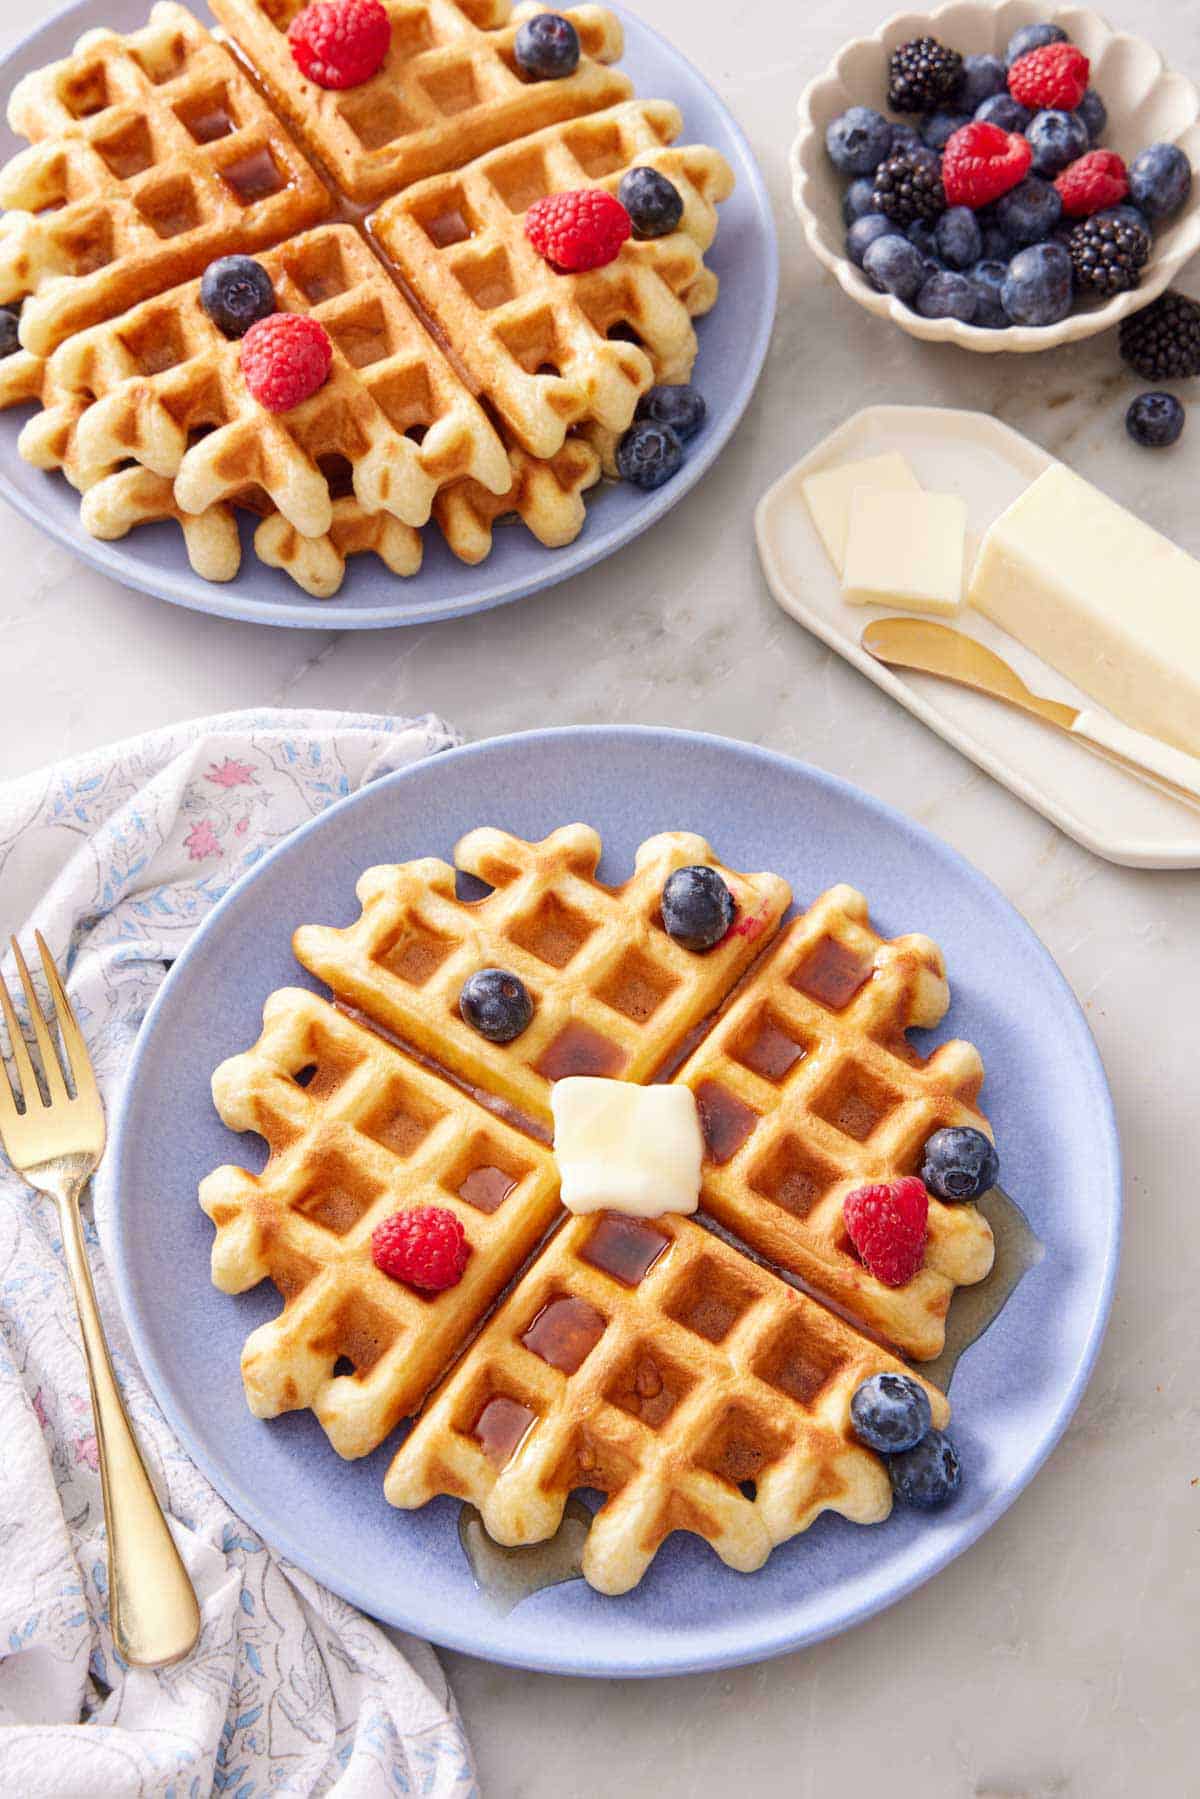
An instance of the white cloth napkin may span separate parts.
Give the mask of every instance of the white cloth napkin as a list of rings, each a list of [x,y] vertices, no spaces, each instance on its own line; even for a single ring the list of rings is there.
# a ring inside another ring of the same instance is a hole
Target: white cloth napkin
[[[273,1552],[235,1516],[175,1444],[128,1346],[101,1249],[109,1220],[86,1221],[93,1275],[125,1399],[203,1607],[203,1636],[193,1656],[167,1671],[130,1670],[115,1655],[109,1627],[103,1517],[87,1382],[52,1202],[34,1198],[0,1159],[0,1793],[28,1799],[192,1799],[331,1794],[350,1799],[416,1794],[462,1799],[477,1792],[469,1746],[444,1676],[428,1646],[406,1638],[402,1650],[378,1627]],[[451,745],[456,739],[438,720],[278,712],[226,715],[156,732],[0,787],[0,930],[19,932],[28,951],[37,925],[60,960],[111,1115],[138,1028],[170,962],[230,883],[296,826],[371,779]]]

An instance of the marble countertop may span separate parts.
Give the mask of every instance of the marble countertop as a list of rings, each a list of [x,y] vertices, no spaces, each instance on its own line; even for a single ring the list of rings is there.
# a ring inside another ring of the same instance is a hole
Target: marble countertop
[[[881,399],[976,407],[1008,421],[1083,470],[1194,552],[1200,552],[1200,414],[1177,449],[1157,457],[1126,442],[1121,415],[1135,388],[1109,336],[1042,357],[976,356],[911,340],[846,301],[805,248],[788,202],[786,159],[797,93],[848,36],[875,28],[882,0],[827,0],[812,8],[743,0],[735,19],[715,0],[639,0],[644,13],[706,71],[747,130],[772,188],[781,235],[783,282],[778,327],[760,392],[719,466],[655,532],[583,577],[528,602],[455,623],[383,633],[277,631],[197,616],[111,585],[8,511],[1,514],[2,770],[8,775],[158,723],[245,705],[296,704],[392,711],[435,709],[475,737],[547,723],[629,721],[695,727],[763,743],[829,768],[916,817],[977,863],[1016,903],[1062,965],[1096,1032],[1116,1096],[1128,1172],[1126,1245],[1113,1319],[1092,1385],[1065,1440],[1029,1490],[983,1541],[925,1589],[840,1640],[758,1667],[661,1683],[586,1683],[511,1672],[456,1655],[445,1658],[473,1735],[487,1799],[664,1794],[875,1792],[882,1774],[891,1799],[963,1795],[1037,1799],[1194,1791],[1195,1619],[1200,1609],[1200,1447],[1197,1437],[1200,1343],[1194,1316],[1200,1213],[1191,1201],[1200,1149],[1194,1082],[1179,1076],[1200,1060],[1197,960],[1200,876],[1123,870],[1096,860],[970,765],[774,607],[759,571],[750,527],[754,501],[780,472],[852,410]],[[1200,71],[1200,45],[1191,11],[1165,0],[1113,0],[1120,17],[1181,64]],[[30,8],[0,0],[0,44],[28,29]]]

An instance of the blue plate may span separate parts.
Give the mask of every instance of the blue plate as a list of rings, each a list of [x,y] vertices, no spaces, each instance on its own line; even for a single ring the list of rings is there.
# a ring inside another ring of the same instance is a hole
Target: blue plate
[[[975,1541],[1009,1506],[1059,1438],[1083,1390],[1103,1333],[1117,1264],[1120,1209],[1119,1155],[1111,1104],[1098,1054],[1077,1003],[1047,952],[999,891],[948,847],[900,815],[829,775],[761,749],[701,735],[638,728],[579,728],[523,734],[460,749],[383,780],[332,808],[261,862],[219,904],[170,974],[143,1027],[106,1167],[114,1204],[118,1289],[136,1348],[161,1405],[189,1452],[231,1504],[281,1551],[370,1613],[448,1646],[530,1669],[612,1676],[678,1673],[760,1659],[844,1630],[911,1590]],[[364,1462],[340,1462],[309,1413],[259,1422],[246,1409],[238,1366],[244,1336],[279,1308],[271,1287],[232,1299],[209,1286],[212,1227],[195,1200],[198,1182],[212,1167],[247,1156],[248,1144],[221,1126],[208,1095],[211,1068],[257,1038],[262,1002],[273,988],[306,980],[290,955],[290,932],[300,921],[348,922],[358,913],[353,888],[359,871],[375,863],[450,852],[459,834],[487,822],[535,839],[574,819],[595,824],[605,840],[604,878],[624,879],[639,841],[664,828],[702,832],[734,866],[782,872],[802,903],[841,879],[866,891],[882,932],[926,931],[945,948],[955,998],[942,1034],[973,1039],[988,1069],[983,1098],[1002,1150],[1005,1183],[1048,1250],[985,1336],[965,1356],[953,1381],[954,1433],[965,1463],[965,1487],[952,1507],[930,1518],[901,1512],[872,1529],[826,1515],[750,1577],[729,1571],[698,1538],[671,1537],[634,1593],[605,1599],[578,1581],[539,1593],[502,1618],[477,1594],[457,1539],[458,1504],[443,1499],[414,1514],[391,1510],[381,1494],[388,1446]]]
[[[285,626],[346,630],[423,623],[489,609],[567,579],[616,551],[663,516],[699,481],[729,440],[754,390],[769,343],[778,286],[778,257],[772,213],[762,178],[741,130],[715,93],[688,61],[639,19],[614,5],[624,24],[627,48],[621,64],[641,96],[673,100],[685,115],[682,142],[704,142],[722,151],[737,175],[734,195],[720,209],[720,228],[708,262],[721,280],[721,299],[713,312],[696,323],[701,347],[694,378],[708,399],[708,422],[690,445],[682,471],[656,492],[643,493],[624,484],[606,483],[588,496],[586,525],[573,546],[548,551],[519,526],[500,528],[491,557],[475,568],[454,559],[435,527],[426,532],[424,566],[412,579],[395,577],[373,556],[352,557],[340,593],[331,601],[310,600],[284,573],[261,564],[252,553],[253,520],[242,518],[243,565],[231,584],[209,583],[191,571],[177,524],[143,526],[115,544],[92,539],[78,523],[79,497],[62,476],[33,469],[17,455],[17,436],[33,407],[0,413],[0,495],[41,528],[114,580],[178,604],[220,616]],[[102,26],[124,32],[144,24],[150,0],[81,0],[30,35],[0,63],[0,90],[6,98],[21,76],[67,54],[82,31]],[[0,120],[0,161],[25,146]],[[200,0],[188,0],[198,17],[213,22]]]

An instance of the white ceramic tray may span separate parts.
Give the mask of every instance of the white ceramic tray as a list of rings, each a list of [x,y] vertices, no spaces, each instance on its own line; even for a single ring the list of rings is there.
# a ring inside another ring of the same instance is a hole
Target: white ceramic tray
[[[779,605],[939,734],[1086,848],[1115,863],[1148,868],[1200,868],[1200,811],[1172,800],[1108,763],[1048,724],[934,677],[888,669],[862,650],[859,637],[870,620],[902,610],[846,605],[800,490],[804,478],[819,469],[893,450],[906,456],[924,488],[961,494],[967,504],[969,530],[978,536],[1055,458],[1013,429],[981,413],[932,407],[876,406],[853,415],[775,483],[760,501],[755,517],[759,551],[768,583]],[[1091,702],[1068,681],[981,615],[967,608],[953,624],[1002,654],[1037,693],[1079,706]]]

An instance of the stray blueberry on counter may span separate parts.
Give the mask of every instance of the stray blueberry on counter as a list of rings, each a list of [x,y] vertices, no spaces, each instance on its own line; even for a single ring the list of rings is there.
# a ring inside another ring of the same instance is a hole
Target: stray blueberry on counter
[[[962,80],[953,97],[955,106],[972,115],[984,101],[1005,92],[1007,87],[1007,73],[1001,58],[990,54],[975,54],[964,57]]]
[[[1022,250],[1011,260],[1002,291],[1002,301],[1006,314],[1014,323],[1037,326],[1053,324],[1066,317],[1070,310],[1073,290],[1073,271],[1070,253],[1059,243],[1039,243]]]
[[[848,227],[873,210],[874,206],[873,196],[874,184],[870,177],[859,177],[852,182],[843,197],[842,206],[843,221]]]
[[[1087,151],[1090,143],[1088,128],[1079,114],[1056,109],[1046,109],[1036,114],[1024,133],[1033,153],[1031,167],[1035,175],[1052,178]]]
[[[204,271],[200,287],[200,302],[203,310],[227,338],[242,338],[254,323],[274,313],[277,308],[271,278],[260,263],[245,255],[230,255],[211,262]]]
[[[1165,217],[1177,211],[1188,197],[1192,183],[1192,167],[1182,151],[1173,144],[1157,143],[1143,150],[1133,159],[1128,171],[1130,197],[1133,203],[1152,219]]]
[[[977,121],[990,123],[1008,132],[1023,133],[1033,116],[1030,110],[1005,93],[1000,93],[986,100],[977,108],[974,116]]]
[[[524,984],[515,974],[496,968],[483,968],[469,976],[460,991],[459,1008],[464,1021],[488,1041],[502,1044],[512,1041],[528,1027],[533,1015],[533,1002]]]
[[[941,152],[954,132],[972,121],[972,113],[946,110],[938,110],[926,116],[920,128],[920,140],[926,147]]]
[[[874,109],[863,106],[853,106],[829,123],[826,132],[826,148],[831,161],[840,172],[858,176],[872,173],[893,147],[894,128],[892,124]]]
[[[929,274],[917,294],[914,307],[920,315],[929,318],[953,318],[965,323],[973,322],[977,306],[977,296],[975,288],[965,275],[952,271],[938,269]]]
[[[648,166],[641,165],[628,171],[619,185],[618,198],[629,214],[635,238],[646,239],[661,237],[677,229],[683,214],[683,199],[675,185],[660,172]]]
[[[944,1127],[933,1133],[924,1145],[921,1177],[929,1192],[947,1203],[957,1203],[976,1199],[995,1185],[999,1175],[999,1158],[994,1145],[984,1133],[971,1126]]]
[[[976,293],[976,309],[972,322],[981,327],[993,329],[1007,328],[1010,322],[1002,304],[1001,292],[1008,273],[1007,261],[984,258],[967,271],[967,278]]]
[[[1035,176],[1028,176],[996,202],[996,221],[1015,246],[1022,247],[1040,242],[1049,237],[1062,218],[1062,200],[1054,185]]]
[[[20,347],[18,331],[19,319],[16,311],[6,307],[0,307],[0,359],[5,358],[15,353]]]
[[[1177,442],[1183,430],[1186,416],[1182,403],[1174,396],[1165,392],[1149,392],[1136,396],[1126,412],[1126,430],[1133,441],[1143,447],[1155,448],[1168,447]]]
[[[895,233],[876,238],[866,249],[861,265],[866,276],[877,290],[887,292],[907,302],[915,296],[925,277],[925,265],[921,252],[904,237]]]
[[[554,80],[570,76],[577,68],[581,54],[581,44],[576,29],[570,20],[557,13],[540,14],[525,21],[518,30],[513,45],[513,54],[522,73],[534,80]]]
[[[643,490],[650,491],[662,485],[677,472],[683,461],[683,450],[679,437],[671,427],[647,419],[635,422],[622,436],[617,446],[616,461],[618,472],[622,479]]]
[[[938,221],[933,233],[935,252],[948,267],[957,270],[964,270],[979,260],[983,253],[983,238],[975,213],[968,206],[951,207]]]
[[[658,385],[649,389],[638,401],[635,416],[638,420],[647,419],[671,428],[682,443],[686,443],[699,431],[705,420],[707,409],[706,403],[699,390],[689,384]]]
[[[926,1391],[914,1378],[899,1374],[883,1372],[869,1377],[859,1385],[852,1397],[850,1409],[852,1429],[859,1442],[880,1454],[892,1454],[915,1448],[931,1428],[932,1420],[930,1402]]]
[[[951,1438],[934,1428],[915,1447],[887,1457],[887,1466],[895,1497],[900,1502],[922,1510],[934,1510],[947,1503],[957,1492],[961,1484],[961,1465]]]
[[[847,234],[845,244],[847,255],[858,267],[862,267],[865,254],[870,245],[880,238],[895,235],[895,224],[883,213],[869,212],[852,224]]]
[[[1035,23],[1019,29],[1008,42],[1005,59],[1008,69],[1023,56],[1036,49],[1042,48],[1050,44],[1069,41],[1067,34],[1061,27],[1047,23]]]
[[[1088,133],[1090,145],[1097,145],[1101,139],[1107,126],[1107,109],[1102,99],[1095,89],[1088,88],[1075,109],[1075,114],[1083,123]]]
[[[719,873],[708,865],[692,865],[675,870],[664,884],[661,901],[662,923],[669,937],[686,949],[696,952],[709,950],[725,937],[734,920],[735,906],[732,895]]]

